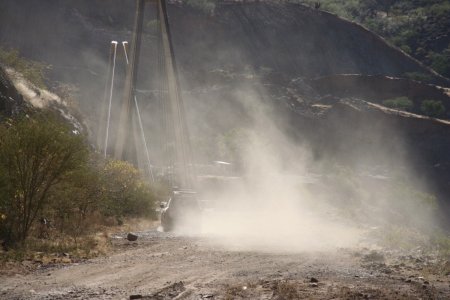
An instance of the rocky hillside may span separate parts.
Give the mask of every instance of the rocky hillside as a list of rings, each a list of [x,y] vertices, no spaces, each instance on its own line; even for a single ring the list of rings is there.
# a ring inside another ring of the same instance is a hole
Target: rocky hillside
[[[179,4],[169,5],[169,11],[177,57],[181,71],[191,75],[193,70],[198,77],[194,77],[197,83],[206,77],[202,73],[218,67],[231,66],[249,66],[253,68],[269,68],[293,77],[311,77],[345,73],[375,75],[380,74],[401,77],[408,73],[418,72],[427,75],[432,82],[448,86],[446,81],[400,51],[391,47],[379,37],[354,23],[349,22],[330,14],[297,4],[264,2],[243,4],[217,4],[214,15]],[[86,89],[93,88],[91,82],[98,84],[102,82],[108,55],[108,44],[112,39],[129,40],[134,10],[132,1],[119,0],[99,1],[80,0],[76,1],[33,0],[24,2],[5,0],[0,5],[0,45],[19,49],[27,56],[54,65],[50,77],[82,83]],[[148,12],[147,31],[151,31],[152,12]],[[24,17],[19,19],[14,16],[20,15]],[[148,41],[153,41],[149,34]]]
[[[213,13],[175,2],[169,4],[169,15],[175,51],[194,144],[197,153],[206,158],[218,158],[214,143],[218,136],[227,137],[234,129],[247,126],[255,122],[253,113],[265,105],[271,107],[275,124],[286,132],[292,139],[308,145],[316,158],[329,157],[357,167],[363,158],[375,167],[382,158],[386,166],[398,164],[398,157],[408,158],[422,176],[431,182],[443,204],[450,190],[450,140],[449,122],[425,117],[418,109],[407,112],[385,108],[382,102],[392,97],[408,96],[417,109],[424,100],[441,101],[445,111],[441,119],[448,119],[450,106],[448,92],[442,88],[405,79],[411,73],[426,74],[427,83],[450,87],[449,81],[395,47],[391,46],[376,34],[354,23],[347,21],[329,13],[298,4],[266,1],[245,3],[223,2],[217,4]],[[97,129],[106,78],[110,40],[124,41],[130,39],[134,12],[133,0],[30,0],[26,1],[4,0],[0,3],[0,45],[19,49],[25,56],[53,65],[47,75],[50,82],[59,81],[78,85],[81,109],[87,117],[91,128]],[[142,110],[145,114],[144,126],[151,137],[160,113],[154,91],[158,57],[155,29],[155,13],[149,6],[146,17],[138,87],[139,97],[143,103]],[[117,82],[119,86],[114,101],[120,103],[120,86],[125,65],[123,56],[119,50]]]
[[[448,78],[450,77],[450,20],[448,16],[450,13],[450,1],[446,0],[435,0],[431,1],[415,0],[389,0],[375,1],[359,0],[351,1],[321,0],[321,9],[335,13],[340,16],[357,22],[363,24],[371,30],[386,38],[389,42],[395,45]],[[310,0],[297,0],[295,1],[313,6],[316,1]],[[420,77],[422,74],[410,74],[414,77]]]

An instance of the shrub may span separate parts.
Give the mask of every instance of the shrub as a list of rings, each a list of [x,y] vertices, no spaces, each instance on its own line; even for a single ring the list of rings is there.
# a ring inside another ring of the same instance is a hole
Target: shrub
[[[0,232],[0,238],[9,243],[20,242],[26,240],[31,227],[48,200],[50,190],[60,182],[67,175],[85,164],[88,152],[82,136],[74,134],[69,126],[63,123],[52,115],[43,113],[39,113],[30,118],[22,118],[16,121],[12,121],[8,126],[4,125],[0,127],[0,172],[1,176],[0,197],[0,213],[2,217]]]
[[[444,114],[446,110],[444,105],[443,105],[442,101],[432,100],[424,100],[421,105],[421,111],[426,115],[432,117],[436,117],[440,116]]]
[[[48,205],[42,215],[53,221],[53,225],[57,228],[60,233],[64,233],[76,237],[88,233],[96,228],[96,224],[101,220],[94,222],[90,218],[98,212],[99,208],[104,201],[103,199],[104,192],[101,183],[101,174],[97,165],[98,163],[95,158],[91,158],[89,163],[68,175],[63,181],[52,190],[49,196],[49,200]]]
[[[414,105],[412,101],[407,97],[403,97],[405,96],[401,97],[393,98],[383,101],[383,105],[390,108],[402,110],[409,111],[413,108]]]
[[[424,82],[428,82],[432,81],[432,77],[430,75],[420,72],[406,72],[408,73],[404,73],[404,76],[409,79]]]
[[[435,53],[430,51],[430,52],[427,56],[431,63],[431,67],[437,72],[444,76],[449,77],[450,77],[450,47],[441,53]]]
[[[105,201],[103,205],[103,213],[108,216],[114,216],[120,224],[123,217],[141,217],[154,218],[156,215],[155,206],[156,198],[149,185],[141,176],[138,170],[129,163],[122,161],[112,160],[107,162],[103,170],[102,179],[102,184],[104,192]]]

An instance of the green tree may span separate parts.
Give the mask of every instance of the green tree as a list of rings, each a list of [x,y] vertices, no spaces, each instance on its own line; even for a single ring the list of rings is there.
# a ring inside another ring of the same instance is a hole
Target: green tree
[[[4,216],[1,223],[0,236],[7,243],[21,242],[27,238],[30,228],[35,221],[39,213],[45,206],[50,190],[59,183],[66,176],[86,164],[88,151],[83,137],[78,134],[73,133],[72,128],[50,113],[38,113],[31,117],[25,117],[0,126],[0,172],[3,178],[0,188],[0,214]]]
[[[401,110],[410,111],[413,107],[414,105],[412,101],[407,97],[396,97],[398,98],[394,98],[383,101],[383,105],[387,107]]]
[[[438,117],[444,114],[446,110],[444,105],[443,105],[442,101],[434,100],[424,100],[421,105],[421,111],[426,115],[432,117]]]
[[[87,232],[90,229],[95,229],[93,222],[86,219],[97,212],[104,201],[104,191],[101,180],[101,174],[100,161],[96,158],[91,158],[88,164],[71,173],[59,184],[53,188],[49,196],[48,211],[44,214],[53,220],[56,227],[61,233],[66,233],[76,237]]]
[[[435,53],[430,51],[429,55],[428,53],[428,58],[431,62],[431,67],[437,72],[443,75],[443,76],[450,77],[450,48],[449,46],[446,50],[441,53]]]
[[[107,162],[104,168],[102,176],[102,188],[104,192],[105,200],[103,207],[103,213],[108,216],[114,216],[120,225],[124,217],[145,217],[152,218],[156,217],[155,205],[156,197],[149,184],[142,177],[140,173],[134,166],[127,162],[115,160],[112,160]]]

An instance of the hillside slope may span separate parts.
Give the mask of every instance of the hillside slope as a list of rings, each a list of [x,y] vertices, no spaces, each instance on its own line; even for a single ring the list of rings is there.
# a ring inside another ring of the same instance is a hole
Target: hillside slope
[[[175,4],[169,6],[169,11],[177,57],[181,71],[188,73],[232,65],[238,66],[247,65],[253,68],[266,67],[293,76],[311,77],[345,73],[375,75],[380,74],[401,77],[406,73],[419,72],[428,75],[434,83],[448,85],[448,81],[443,80],[403,53],[391,47],[376,35],[353,23],[340,19],[333,15],[296,4],[264,2],[243,4],[218,4],[213,16],[186,6]],[[27,56],[53,64],[53,73],[58,80],[72,80],[88,84],[84,77],[100,79],[105,72],[109,42],[114,39],[129,39],[134,9],[133,4],[125,0],[95,1],[82,0],[61,2],[52,0],[39,1],[33,0],[25,1],[4,0],[0,5],[0,44],[19,49]],[[152,13],[148,13],[147,27],[151,26]],[[18,14],[22,15],[21,19],[15,18]],[[153,41],[150,34],[147,41]]]
[[[450,20],[448,16],[450,13],[450,1],[446,0],[435,0],[431,1],[425,0],[394,0],[372,1],[358,0],[350,1],[322,0],[321,3],[321,9],[335,13],[338,15],[357,22],[364,25],[385,38],[391,43],[401,48],[406,52],[448,78],[450,77]],[[304,3],[313,6],[316,1],[310,0],[296,0],[296,2]],[[414,76],[422,76],[419,74],[410,74]]]
[[[450,161],[447,137],[449,124],[418,116],[404,116],[368,106],[365,101],[380,103],[384,96],[379,93],[392,84],[401,90],[408,87],[408,81],[388,82],[376,79],[385,76],[404,77],[406,73],[417,72],[427,75],[433,83],[450,86],[449,82],[401,51],[390,46],[379,36],[354,23],[341,19],[334,15],[297,4],[277,2],[231,3],[217,5],[213,15],[178,3],[169,4],[169,15],[174,45],[194,146],[206,159],[218,159],[216,140],[238,128],[247,126],[256,120],[252,114],[265,104],[274,109],[273,122],[294,140],[308,145],[316,156],[338,158],[352,165],[356,157],[366,157],[366,152],[373,156],[373,165],[381,157],[386,165],[397,162],[396,157],[411,157],[411,168],[417,168],[438,186],[436,190],[443,202],[450,191],[449,177]],[[99,123],[99,119],[107,71],[110,40],[130,40],[133,21],[134,7],[132,1],[120,0],[38,0],[21,1],[3,0],[0,4],[0,44],[19,49],[26,56],[52,64],[48,79],[76,84],[80,89],[79,96],[82,110],[88,118],[90,128],[95,129],[105,125]],[[146,15],[138,91],[146,131],[156,142],[158,136],[152,134],[161,127],[154,122],[162,115],[157,108],[158,100],[155,96],[158,60],[154,14],[149,8]],[[360,99],[361,92],[330,89],[328,95],[320,84],[316,86],[309,80],[318,77],[332,78],[340,74],[360,74],[369,82],[365,84],[373,92],[368,99]],[[125,63],[122,53],[118,59],[117,90],[113,100],[118,111]],[[380,148],[387,151],[372,151]],[[151,147],[159,144],[153,141]]]
[[[18,92],[4,70],[0,66],[0,123],[5,118],[13,116],[19,114],[23,108],[25,104],[22,96]]]

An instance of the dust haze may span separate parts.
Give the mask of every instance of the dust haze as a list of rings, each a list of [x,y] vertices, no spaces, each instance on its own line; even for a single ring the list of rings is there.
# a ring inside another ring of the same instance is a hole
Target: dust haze
[[[183,42],[175,42],[176,57],[181,61],[180,74],[195,164],[211,166],[215,160],[230,163],[227,170],[214,171],[215,175],[199,171],[199,198],[204,208],[201,235],[208,237],[212,242],[228,248],[257,251],[286,252],[332,249],[370,244],[369,236],[383,233],[384,228],[403,225],[427,232],[436,226],[433,204],[427,204],[430,189],[424,177],[414,169],[415,160],[409,156],[411,148],[403,142],[402,132],[388,124],[372,127],[368,123],[362,128],[344,128],[340,119],[330,120],[331,126],[325,129],[312,128],[305,129],[290,105],[274,97],[264,77],[268,74],[273,77],[280,75],[272,69],[280,63],[287,73],[305,76],[347,72],[363,73],[366,67],[365,62],[353,61],[357,54],[348,53],[344,56],[347,60],[334,64],[324,61],[322,51],[316,56],[306,57],[318,36],[309,36],[307,40],[299,40],[299,56],[290,51],[293,45],[283,48],[281,41],[265,52],[258,40],[248,48],[258,48],[257,54],[244,52],[245,33],[239,33],[239,39],[228,42],[234,31],[212,41],[215,32],[205,34],[208,41],[203,42],[201,33],[193,32],[188,44],[181,25],[174,25],[174,35]],[[98,24],[86,21],[85,15],[96,16],[89,2],[70,12],[71,18],[60,31],[71,33],[66,52],[55,50],[62,47],[59,40],[44,35],[50,50],[40,56],[47,59],[55,53],[53,70],[61,81],[78,82],[81,92],[80,109],[86,114],[93,142],[106,126],[99,117],[106,108],[102,101],[107,77],[109,44],[110,40],[130,41],[133,13],[133,6],[124,11],[125,1],[118,1],[98,17]],[[140,79],[137,83],[137,92],[148,142],[151,161],[157,175],[163,167],[163,144],[159,83],[157,72],[154,12],[147,11],[141,57]],[[118,46],[117,70],[113,98],[110,147],[115,139],[125,74],[125,57]],[[19,46],[33,39],[24,23],[15,30],[21,31]],[[396,63],[373,63],[378,72],[395,69]],[[307,104],[321,101],[314,95],[302,96]],[[344,140],[335,137],[334,131],[344,131],[349,138]],[[52,26],[51,18],[40,17],[44,28]],[[35,4],[41,16],[51,9]],[[101,2],[95,1],[95,8],[103,12]],[[285,26],[283,17],[278,19],[276,26]],[[84,32],[93,32],[89,39],[83,40]],[[179,13],[179,8],[172,8],[174,14]],[[338,37],[326,37],[326,43],[331,40]],[[260,64],[255,68],[246,63]],[[352,51],[357,47],[343,47]],[[220,46],[210,50],[212,44]],[[359,143],[360,139],[371,143]],[[9,6],[16,7],[12,1]]]
[[[285,253],[312,251],[332,251],[340,248],[375,247],[385,232],[401,226],[410,226],[413,231],[428,232],[436,227],[433,203],[428,203],[416,195],[427,195],[427,185],[410,166],[408,150],[402,142],[402,133],[387,124],[375,127],[369,131],[355,128],[354,135],[368,135],[373,142],[369,145],[355,145],[356,151],[343,156],[335,155],[321,156],[316,153],[322,150],[288,133],[287,127],[294,125],[283,119],[284,111],[276,108],[276,104],[258,80],[253,80],[247,85],[241,83],[230,87],[238,107],[243,108],[248,118],[242,128],[232,131],[237,141],[231,147],[234,153],[231,157],[217,151],[217,160],[224,160],[232,164],[227,168],[239,169],[231,176],[222,171],[217,178],[208,179],[216,184],[204,184],[198,191],[205,208],[202,217],[201,236],[208,237],[212,243],[231,250]],[[230,110],[216,115],[215,123],[224,123],[243,112]],[[190,119],[202,122],[202,115],[194,115]],[[340,123],[337,119],[333,128],[340,128]],[[396,140],[394,144],[385,142],[388,138]],[[197,161],[205,161],[208,159],[196,156]],[[220,104],[221,99],[207,99]],[[328,139],[329,135],[325,134],[318,139]],[[207,177],[198,179],[208,182]],[[197,128],[198,124],[192,123],[192,127]]]

